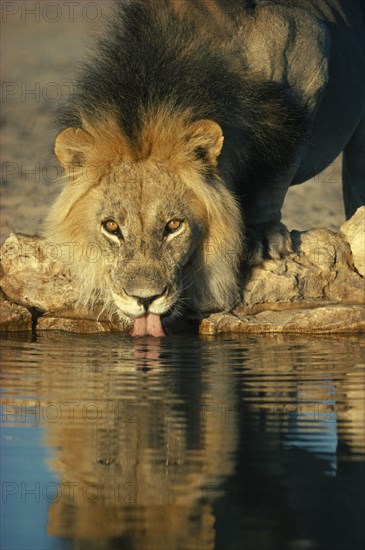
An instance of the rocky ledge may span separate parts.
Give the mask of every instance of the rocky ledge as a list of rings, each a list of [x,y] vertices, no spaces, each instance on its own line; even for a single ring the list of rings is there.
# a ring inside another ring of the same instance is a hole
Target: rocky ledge
[[[213,314],[200,322],[200,334],[212,334],[238,332],[250,333],[285,332],[312,333],[365,332],[365,207],[361,207],[336,233],[326,229],[315,229],[305,232],[292,231],[293,253],[280,260],[267,260],[243,275],[244,300],[234,311]],[[67,263],[60,263],[58,252],[51,244],[37,237],[17,234],[11,234],[1,248],[0,295],[0,326],[5,331],[36,330],[60,330],[83,333],[119,331],[130,331],[130,325],[103,317],[101,304],[91,311],[76,307],[78,292]]]

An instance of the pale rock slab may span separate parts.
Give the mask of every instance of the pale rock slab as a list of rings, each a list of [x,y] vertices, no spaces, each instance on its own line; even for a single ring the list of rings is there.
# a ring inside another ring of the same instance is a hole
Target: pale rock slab
[[[203,320],[200,326],[200,334],[211,335],[222,333],[312,333],[320,334],[365,332],[365,306],[355,305],[325,305],[312,308],[301,308],[271,311],[264,311],[253,315],[215,314]]]
[[[40,317],[37,322],[37,331],[52,330],[64,331],[69,332],[85,334],[105,332],[122,332],[127,331],[128,327],[128,324],[108,322],[109,321],[100,321],[93,319],[81,319],[62,317],[55,317],[46,314],[46,315]],[[129,328],[131,331],[131,325]]]
[[[1,264],[0,283],[3,291],[9,300],[26,307],[34,307],[42,312],[53,311],[73,306],[78,298],[79,294],[74,284],[70,270],[66,263],[60,263],[54,260],[54,248],[46,241],[38,237],[18,234],[11,234],[1,247]]]
[[[347,221],[341,226],[340,230],[349,244],[352,254],[353,262],[356,269],[360,275],[365,276],[365,206],[358,208],[358,209],[351,219]]]
[[[5,299],[1,292],[0,295],[0,326],[3,331],[32,331],[32,316],[29,310],[25,308],[14,303],[12,303]]]

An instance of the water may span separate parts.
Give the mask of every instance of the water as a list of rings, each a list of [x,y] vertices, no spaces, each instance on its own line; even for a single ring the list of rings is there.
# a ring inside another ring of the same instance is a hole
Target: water
[[[44,333],[36,338],[21,334],[2,337],[2,550],[105,549],[218,550],[363,550],[364,544],[365,380],[365,346],[360,337],[310,338],[234,336],[210,339],[186,333],[163,339],[133,339],[115,334],[92,336]]]

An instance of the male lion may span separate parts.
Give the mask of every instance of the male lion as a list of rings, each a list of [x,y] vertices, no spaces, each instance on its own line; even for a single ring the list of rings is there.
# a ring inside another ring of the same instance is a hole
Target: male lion
[[[161,316],[171,315],[185,304],[200,312],[229,309],[240,301],[238,275],[241,258],[279,257],[291,248],[289,234],[280,221],[282,203],[289,186],[309,179],[330,164],[343,149],[344,153],[343,185],[347,217],[365,202],[365,31],[363,0],[124,0],[116,3],[116,11],[105,38],[99,39],[94,58],[85,64],[78,80],[78,93],[62,114],[63,130],[56,139],[55,153],[67,172],[67,184],[49,213],[45,235],[57,244],[77,242],[75,271],[80,281],[83,302],[100,299],[124,316],[134,319],[133,335],[163,335]],[[96,244],[102,252],[99,262],[88,262],[84,250],[89,243]]]

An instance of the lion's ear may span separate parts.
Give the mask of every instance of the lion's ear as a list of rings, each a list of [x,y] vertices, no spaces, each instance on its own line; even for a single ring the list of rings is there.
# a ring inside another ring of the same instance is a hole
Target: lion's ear
[[[224,138],[222,129],[216,122],[206,119],[202,119],[192,123],[188,129],[188,137],[189,141],[192,145],[197,156],[206,160],[215,167],[217,162],[217,158],[220,154],[223,146]]]
[[[85,154],[95,140],[93,138],[89,133],[82,129],[78,128],[67,128],[58,135],[55,142],[55,153],[59,161],[64,168],[69,168],[72,166],[81,166],[84,162]]]

